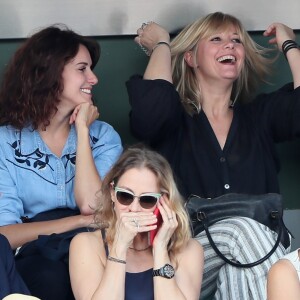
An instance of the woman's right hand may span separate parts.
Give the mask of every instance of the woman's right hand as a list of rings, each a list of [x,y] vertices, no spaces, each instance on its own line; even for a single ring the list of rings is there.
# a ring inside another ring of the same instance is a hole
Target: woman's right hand
[[[162,27],[156,23],[154,22],[150,22],[148,23],[143,23],[143,24],[137,31],[138,36],[134,39],[137,44],[141,45],[148,50],[149,53],[151,53],[153,48],[157,45],[158,42],[162,42],[163,41],[169,43],[170,41],[170,37],[168,32]]]
[[[76,128],[81,125],[79,124],[83,124],[87,127],[89,127],[99,116],[98,108],[94,105],[89,103],[82,103],[75,107],[75,108],[70,118],[69,122],[70,124],[75,123],[76,127]]]
[[[114,244],[115,248],[121,251],[127,251],[128,247],[132,244],[133,240],[138,233],[147,232],[156,228],[157,219],[153,212],[125,212],[120,214],[120,218],[116,221],[116,235],[114,240]]]

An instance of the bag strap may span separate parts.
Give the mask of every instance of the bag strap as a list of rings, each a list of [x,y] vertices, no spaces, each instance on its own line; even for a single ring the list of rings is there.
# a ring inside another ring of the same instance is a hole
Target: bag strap
[[[198,219],[199,221],[200,219],[203,224],[206,234],[211,246],[218,256],[222,259],[227,263],[233,266],[240,268],[250,268],[256,266],[260,264],[269,258],[276,250],[280,242],[284,224],[282,220],[279,215],[279,211],[275,211],[271,212],[271,217],[275,219],[277,218],[279,222],[279,230],[277,239],[272,249],[265,256],[260,259],[256,261],[251,263],[243,264],[233,261],[224,256],[218,248],[212,238],[208,228],[206,220],[207,220],[206,215],[203,213],[200,214],[202,215],[198,215]]]

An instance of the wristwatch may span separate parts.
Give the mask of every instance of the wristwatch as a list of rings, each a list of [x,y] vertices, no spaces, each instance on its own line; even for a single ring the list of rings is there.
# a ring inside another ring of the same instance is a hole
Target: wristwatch
[[[175,274],[175,271],[173,267],[169,264],[165,264],[164,266],[159,269],[153,270],[153,277],[156,276],[160,276],[169,279],[173,278]]]

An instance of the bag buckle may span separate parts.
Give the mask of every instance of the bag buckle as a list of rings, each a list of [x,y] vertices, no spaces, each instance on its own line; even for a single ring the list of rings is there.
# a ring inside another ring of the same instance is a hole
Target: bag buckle
[[[202,221],[204,221],[207,217],[205,213],[206,212],[200,211],[198,211],[197,214],[197,220],[201,222]]]
[[[272,211],[271,214],[271,218],[275,219],[278,218],[279,214],[279,211],[275,210],[277,211]]]

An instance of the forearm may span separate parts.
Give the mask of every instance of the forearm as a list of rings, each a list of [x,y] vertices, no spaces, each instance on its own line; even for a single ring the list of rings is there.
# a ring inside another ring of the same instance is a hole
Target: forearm
[[[155,300],[162,299],[181,299],[198,300],[200,296],[204,261],[203,249],[197,241],[190,239],[186,248],[181,251],[176,257],[178,265],[175,271],[175,275],[173,278],[169,279],[158,276],[154,277]],[[171,262],[167,253],[168,252],[157,249],[154,253],[154,269],[160,268],[165,264]]]
[[[294,88],[298,88],[296,87],[300,86],[300,49],[294,48],[292,49],[290,49],[286,54],[287,59],[289,63],[292,75],[293,76]]]
[[[107,261],[104,273],[101,282],[93,295],[91,299],[93,300],[104,299],[117,300],[125,298],[125,269],[126,265],[117,262]]]
[[[157,79],[163,79],[168,81],[172,83],[171,59],[171,55],[170,50],[168,46],[164,44],[160,44],[152,53],[149,62],[144,74],[144,79],[148,79],[152,80]]]
[[[6,236],[9,241],[12,248],[15,249],[25,244],[26,243],[37,239],[39,235],[49,235],[53,233],[60,233],[75,229],[77,228],[89,226],[91,223],[92,219],[80,215],[76,216],[68,217],[62,219],[40,222],[24,223],[1,226],[0,233]]]
[[[170,279],[159,276],[157,276],[153,277],[154,285],[154,299],[157,300],[164,299],[162,300],[169,299],[179,300],[182,299],[186,299],[176,282],[176,274],[174,277]],[[160,268],[166,264],[170,264],[172,265],[170,260],[169,255],[166,249],[154,249],[154,264],[153,269],[155,270]]]
[[[75,174],[74,191],[75,199],[78,206],[82,214],[86,215],[93,213],[93,208],[95,207],[96,193],[100,190],[101,184],[101,179],[96,167],[94,161],[91,148],[89,141],[89,128],[85,126],[81,126],[77,128],[78,143],[77,141],[76,167]]]
[[[115,245],[118,243],[114,243],[111,249],[110,254],[111,259],[107,258],[105,269],[100,283],[97,289],[93,295],[92,299],[104,299],[117,300],[125,298],[125,286],[126,264],[126,258],[127,248],[121,245]]]

